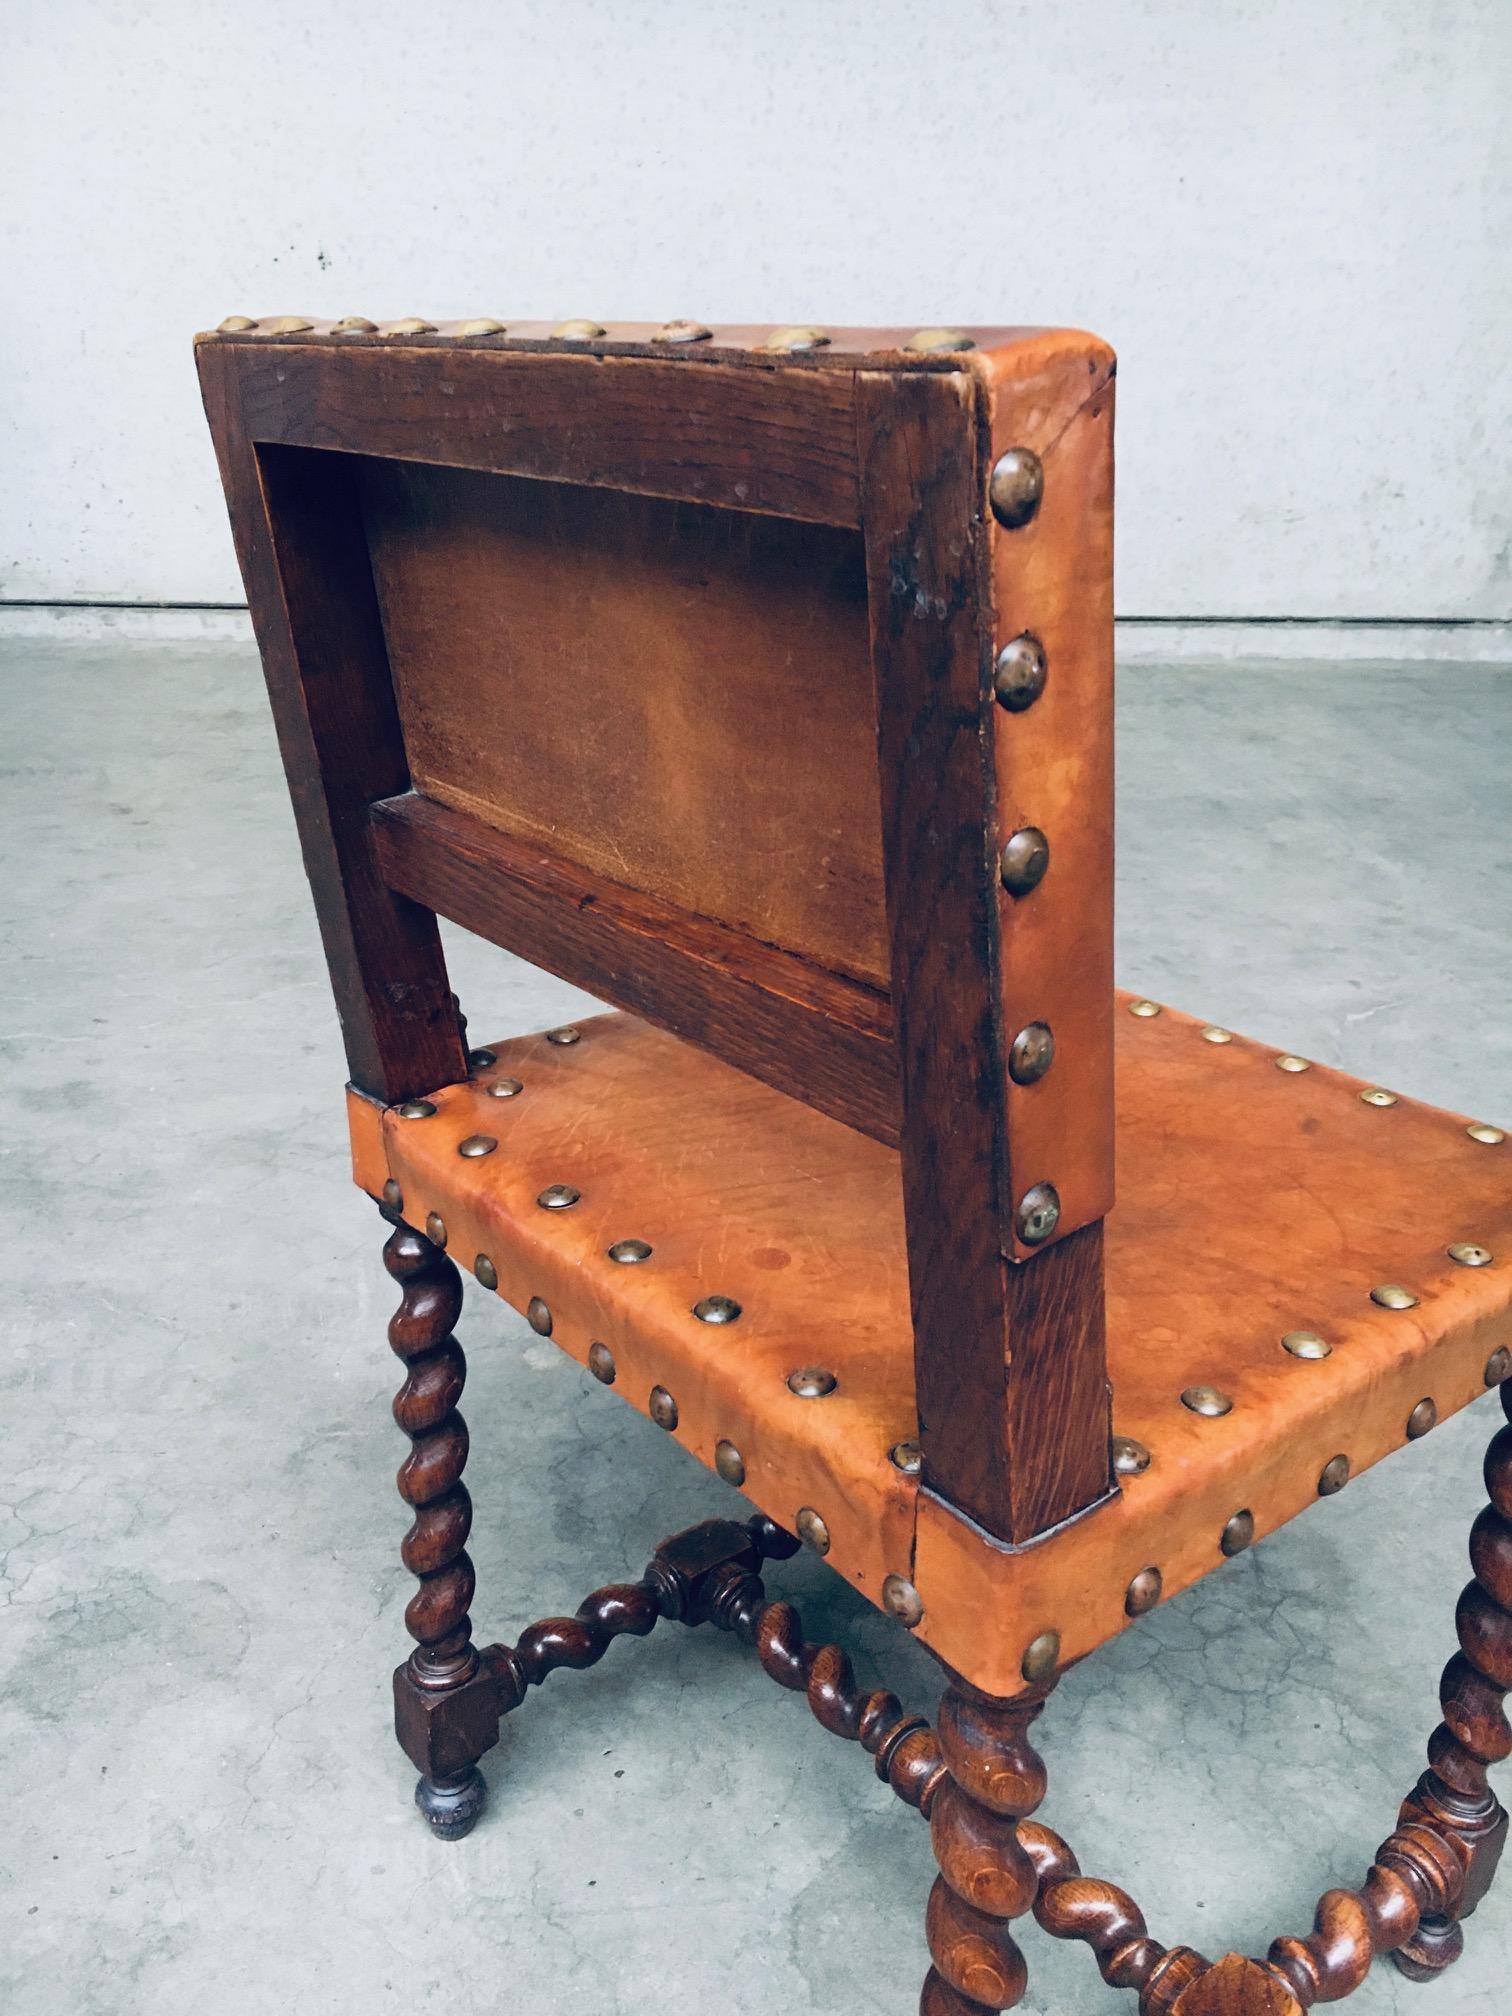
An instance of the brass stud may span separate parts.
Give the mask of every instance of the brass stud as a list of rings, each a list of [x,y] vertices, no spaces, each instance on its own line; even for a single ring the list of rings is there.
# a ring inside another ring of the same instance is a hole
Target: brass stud
[[[917,1589],[905,1578],[896,1574],[890,1574],[884,1578],[881,1592],[883,1605],[887,1612],[910,1630],[916,1628],[923,1618],[924,1608]]]
[[[530,1327],[538,1334],[549,1337],[552,1333],[553,1323],[552,1312],[543,1299],[538,1296],[532,1296],[527,1305],[526,1316]]]
[[[1494,1256],[1484,1245],[1467,1242],[1458,1242],[1449,1246],[1446,1250],[1448,1255],[1456,1264],[1471,1268],[1480,1268],[1491,1264]]]
[[[1350,1478],[1350,1459],[1346,1454],[1340,1453],[1331,1458],[1324,1467],[1318,1479],[1317,1488],[1319,1496],[1335,1495],[1344,1488]]]
[[[1436,1426],[1438,1417],[1436,1403],[1431,1397],[1424,1397],[1411,1411],[1407,1419],[1405,1431],[1408,1440],[1417,1440],[1425,1436]]]
[[[408,1120],[416,1120],[434,1116],[438,1109],[434,1102],[424,1099],[404,1101],[395,1109],[399,1117]]]
[[[795,1523],[795,1529],[800,1540],[813,1551],[821,1556],[829,1554],[831,1542],[828,1527],[821,1515],[813,1507],[805,1506],[798,1511]]]
[[[1376,1108],[1389,1108],[1398,1103],[1398,1095],[1384,1088],[1378,1087],[1366,1087],[1358,1095],[1361,1102]]]
[[[1203,1028],[1201,1032],[1202,1038],[1209,1043],[1215,1045],[1229,1045],[1233,1040],[1232,1032],[1217,1025],[1210,1025]]]
[[[1504,1142],[1506,1138],[1504,1130],[1493,1125],[1477,1122],[1468,1126],[1466,1132],[1470,1138],[1484,1145],[1498,1145]]]
[[[1231,1558],[1245,1551],[1253,1542],[1255,1535],[1255,1523],[1253,1513],[1246,1508],[1234,1514],[1226,1524],[1220,1537],[1220,1549],[1225,1556]]]
[[[436,325],[421,317],[412,316],[399,319],[388,325],[382,332],[387,337],[436,333]]]
[[[836,1376],[826,1369],[810,1367],[798,1370],[789,1375],[786,1382],[789,1390],[798,1397],[809,1399],[827,1396],[835,1391],[838,1383]]]
[[[473,1265],[474,1274],[481,1286],[490,1291],[498,1291],[498,1273],[494,1262],[487,1254],[479,1253],[475,1258]]]
[[[1049,1678],[1055,1671],[1059,1663],[1061,1642],[1059,1632],[1052,1629],[1041,1633],[1033,1639],[1025,1651],[1021,1663],[1021,1676],[1030,1683],[1039,1683]]]
[[[619,1264],[628,1265],[637,1264],[649,1258],[653,1250],[650,1244],[639,1238],[629,1238],[616,1241],[607,1250],[607,1257]]]
[[[1202,1384],[1186,1388],[1181,1394],[1181,1402],[1189,1411],[1208,1418],[1219,1418],[1231,1412],[1234,1405],[1233,1398],[1213,1385]]]
[[[706,325],[685,319],[675,319],[664,324],[655,333],[652,340],[658,343],[675,344],[692,343],[710,339],[712,332]]]
[[[1000,879],[1005,890],[1015,898],[1021,898],[1037,887],[1047,871],[1050,859],[1048,839],[1037,827],[1026,827],[1012,835],[1003,849],[1000,861]]]
[[[261,325],[264,333],[279,335],[302,333],[310,331],[313,326],[311,322],[296,315],[283,315],[271,319]]]
[[[1129,1013],[1139,1019],[1152,1019],[1160,1015],[1162,1011],[1160,1004],[1148,999],[1141,998],[1129,1003]]]
[[[563,341],[592,341],[603,337],[606,333],[604,326],[588,319],[572,318],[557,324],[550,332],[552,339]]]
[[[606,1344],[600,1341],[594,1341],[590,1345],[587,1357],[587,1368],[595,1379],[604,1385],[612,1385],[617,1375],[617,1366],[612,1352]]]
[[[444,1220],[436,1213],[432,1212],[427,1217],[425,1225],[426,1235],[434,1245],[444,1249],[447,1243],[448,1235]]]
[[[490,317],[474,317],[460,323],[453,333],[459,336],[471,337],[506,334],[506,327],[502,322]]]
[[[377,325],[366,317],[358,316],[349,316],[341,319],[334,326],[335,333],[343,335],[368,334],[376,333]]]
[[[939,327],[918,330],[902,345],[905,351],[922,355],[975,349],[974,339],[959,330]]]
[[[218,326],[219,331],[223,333],[243,333],[258,328],[257,320],[245,316],[233,314],[224,318]]]
[[[487,1096],[499,1099],[505,1099],[517,1096],[523,1089],[522,1082],[516,1078],[504,1077],[493,1082],[484,1088]]]
[[[1047,677],[1047,661],[1044,648],[1037,637],[1025,632],[1007,642],[996,655],[994,677],[995,700],[1007,711],[1016,714],[1024,712],[1039,699],[1045,688]]]
[[[457,1153],[462,1157],[468,1159],[479,1159],[492,1153],[497,1149],[498,1143],[496,1137],[480,1134],[473,1134],[459,1143]]]
[[[1122,1476],[1141,1475],[1150,1468],[1152,1456],[1148,1447],[1134,1438],[1115,1434],[1112,1444],[1113,1466],[1115,1473]]]
[[[1290,1053],[1284,1053],[1274,1058],[1276,1068],[1290,1074],[1299,1074],[1311,1069],[1310,1061]]]
[[[916,1441],[903,1441],[893,1445],[889,1452],[889,1460],[903,1475],[916,1476],[922,1472],[922,1449]]]
[[[1126,1614],[1132,1617],[1144,1615],[1160,1602],[1163,1591],[1163,1578],[1161,1570],[1154,1565],[1141,1570],[1131,1581],[1126,1591],[1125,1606]]]
[[[1375,1286],[1370,1292],[1371,1301],[1381,1307],[1392,1311],[1405,1311],[1417,1306],[1419,1298],[1404,1287],[1397,1284],[1388,1283]]]
[[[787,353],[808,351],[829,345],[831,339],[824,329],[806,325],[786,325],[773,330],[758,347],[761,351]]]
[[[1282,1347],[1293,1356],[1299,1359],[1315,1361],[1324,1359],[1331,1355],[1333,1347],[1318,1333],[1307,1330],[1296,1330],[1285,1334],[1281,1339]]]
[[[1006,529],[1019,529],[1031,521],[1038,511],[1043,494],[1044,478],[1043,466],[1038,456],[1029,448],[1015,447],[1008,450],[998,458],[992,469],[989,484],[989,499],[994,516]]]
[[[403,1211],[403,1197],[401,1187],[397,1181],[391,1177],[384,1182],[381,1193],[383,1204],[395,1211]]]
[[[746,1475],[744,1459],[734,1444],[725,1438],[715,1443],[715,1469],[720,1478],[732,1487],[739,1488],[744,1484]]]
[[[481,1047],[468,1052],[468,1062],[470,1069],[484,1069],[496,1064],[498,1060],[497,1055],[494,1051],[485,1047]]]
[[[1061,1205],[1057,1190],[1051,1184],[1042,1182],[1031,1186],[1020,1201],[1016,1215],[1016,1229],[1018,1237],[1025,1245],[1040,1245],[1054,1233],[1061,1215]]]
[[[580,1201],[581,1192],[573,1186],[565,1183],[555,1183],[546,1187],[537,1197],[536,1201],[539,1207],[548,1210],[557,1211],[570,1208]]]
[[[714,1294],[700,1299],[693,1307],[692,1312],[697,1319],[708,1324],[722,1325],[734,1322],[741,1315],[741,1305],[730,1297],[720,1294]]]
[[[1498,1386],[1505,1382],[1512,1373],[1512,1351],[1507,1347],[1498,1347],[1488,1359],[1484,1371],[1484,1382],[1488,1388]]]
[[[574,1026],[565,1026],[547,1032],[546,1040],[557,1047],[566,1047],[577,1044],[581,1039],[581,1032]]]
[[[666,1388],[658,1384],[652,1387],[649,1395],[648,1410],[653,1423],[667,1432],[673,1432],[678,1426],[679,1415],[676,1400]]]
[[[1014,1038],[1009,1055],[1009,1074],[1013,1081],[1022,1086],[1033,1085],[1044,1077],[1053,1062],[1055,1049],[1053,1033],[1046,1023],[1034,1022],[1025,1026]]]

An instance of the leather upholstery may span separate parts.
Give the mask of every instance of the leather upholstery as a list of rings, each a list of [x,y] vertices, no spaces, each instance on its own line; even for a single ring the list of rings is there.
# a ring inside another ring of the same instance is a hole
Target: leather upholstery
[[[465,1272],[486,1254],[510,1303],[546,1302],[554,1341],[580,1362],[602,1341],[616,1359],[615,1392],[645,1412],[656,1384],[677,1400],[676,1439],[711,1468],[721,1438],[741,1451],[749,1498],[789,1529],[808,1506],[828,1525],[831,1564],[876,1603],[888,1573],[913,1581],[925,1607],[918,1634],[969,1680],[995,1693],[1016,1690],[1024,1647],[1044,1630],[1060,1631],[1063,1660],[1081,1656],[1125,1626],[1128,1583],[1154,1565],[1169,1596],[1224,1563],[1219,1536],[1234,1513],[1250,1511],[1260,1537],[1315,1501],[1324,1465],[1342,1453],[1355,1474],[1403,1445],[1412,1408],[1431,1397],[1441,1419],[1484,1393],[1488,1357],[1512,1338],[1512,1144],[1475,1141],[1464,1119],[1411,1102],[1365,1104],[1359,1082],[1319,1066],[1288,1073],[1270,1048],[1240,1039],[1215,1045],[1187,1015],[1133,1016],[1117,997],[1118,1203],[1106,1222],[1108,1341],[1116,1432],[1148,1445],[1154,1461],[1107,1500],[1022,1549],[997,1547],[889,1461],[916,1428],[897,1154],[622,1014],[588,1020],[570,1046],[534,1036],[494,1045],[498,1062],[434,1094],[435,1116],[410,1120],[351,1095],[355,1177],[375,1197],[392,1176],[411,1225],[442,1217],[449,1251]],[[1209,1419],[1182,1406],[1182,1389],[1206,1383],[1232,1396],[1232,1412]],[[834,1372],[838,1388],[824,1398],[797,1398],[786,1377],[805,1366]],[[740,1302],[739,1319],[716,1327],[693,1317],[693,1303],[714,1293]],[[1279,1340],[1294,1330],[1318,1332],[1333,1348],[1319,1361],[1289,1355]],[[1376,1305],[1371,1288],[1400,1283],[1420,1299],[1405,1311]],[[654,1248],[639,1265],[608,1260],[607,1247],[633,1237]],[[572,1208],[548,1211],[535,1201],[554,1182],[582,1192]],[[1463,1241],[1490,1249],[1490,1265],[1456,1265],[1446,1248]],[[481,1132],[500,1144],[481,1160],[459,1157],[458,1143]],[[487,1084],[505,1076],[524,1084],[516,1098],[489,1097]]]

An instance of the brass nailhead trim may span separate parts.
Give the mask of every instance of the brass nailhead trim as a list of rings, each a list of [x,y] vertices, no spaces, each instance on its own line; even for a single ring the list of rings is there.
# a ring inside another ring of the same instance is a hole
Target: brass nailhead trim
[[[592,320],[577,318],[571,318],[556,325],[550,333],[552,339],[562,341],[590,341],[605,337],[606,327]]]
[[[710,339],[712,331],[700,323],[684,319],[675,319],[666,323],[654,333],[652,342],[675,344],[699,342]]]
[[[1344,1488],[1350,1478],[1350,1460],[1346,1454],[1340,1453],[1331,1458],[1324,1467],[1318,1479],[1317,1489],[1320,1496],[1334,1495]]]
[[[1505,1382],[1512,1373],[1512,1351],[1505,1347],[1498,1347],[1491,1355],[1486,1364],[1484,1372],[1485,1383],[1488,1388],[1497,1386]]]
[[[265,333],[277,335],[303,333],[310,331],[313,326],[311,322],[296,315],[283,315],[272,319],[260,325]]]
[[[233,314],[225,317],[218,326],[218,331],[222,333],[242,333],[256,329],[258,325],[255,320],[244,315]]]
[[[1201,1033],[1204,1040],[1215,1045],[1228,1045],[1234,1040],[1231,1032],[1217,1025],[1209,1025],[1203,1029]]]
[[[1047,681],[1047,659],[1043,644],[1033,634],[1025,632],[1008,641],[997,654],[994,675],[994,694],[997,701],[1007,712],[1017,714],[1027,711],[1042,695]]]
[[[1297,1330],[1285,1334],[1281,1340],[1284,1349],[1298,1359],[1315,1361],[1324,1359],[1331,1355],[1333,1347],[1318,1333],[1306,1330]]]
[[[1211,1385],[1196,1385],[1183,1390],[1180,1397],[1182,1405],[1192,1412],[1208,1418],[1218,1418],[1226,1415],[1232,1411],[1234,1403],[1230,1395]]]
[[[1016,1216],[1017,1236],[1026,1245],[1039,1245],[1049,1238],[1057,1228],[1061,1214],[1061,1205],[1058,1193],[1052,1184],[1041,1182],[1032,1186],[1021,1199]]]
[[[1009,1075],[1014,1083],[1027,1087],[1042,1080],[1054,1062],[1055,1044],[1053,1033],[1048,1025],[1042,1022],[1030,1022],[1014,1036],[1009,1055]]]
[[[925,1611],[918,1590],[905,1577],[890,1573],[884,1580],[881,1593],[884,1608],[908,1629],[914,1629],[922,1620]]]
[[[1500,1145],[1506,1138],[1504,1130],[1488,1123],[1475,1122],[1469,1125],[1466,1130],[1470,1138],[1484,1145]]]
[[[1161,1570],[1155,1566],[1150,1566],[1139,1572],[1131,1581],[1126,1592],[1125,1603],[1126,1614],[1133,1617],[1145,1614],[1159,1603],[1163,1590],[1163,1578]]]
[[[458,1146],[457,1152],[459,1156],[468,1159],[480,1159],[492,1153],[497,1149],[498,1143],[496,1137],[480,1134],[474,1134],[463,1140]]]
[[[419,316],[413,316],[398,319],[380,332],[387,337],[436,333],[436,325]]]
[[[569,1025],[547,1032],[546,1039],[549,1043],[559,1047],[568,1047],[581,1041],[581,1032],[575,1027]]]
[[[989,481],[989,500],[994,516],[1008,530],[1020,529],[1034,518],[1040,506],[1044,487],[1043,466],[1034,451],[1024,447],[1013,447],[999,456],[992,469]]]
[[[819,1513],[813,1507],[805,1506],[799,1509],[795,1523],[795,1529],[801,1541],[813,1551],[822,1556],[830,1551],[831,1541],[827,1524]]]
[[[528,1302],[526,1314],[530,1327],[540,1335],[547,1336],[552,1335],[553,1321],[551,1310],[542,1298],[533,1295]]]
[[[658,1384],[652,1387],[649,1398],[649,1412],[651,1420],[666,1432],[674,1432],[678,1425],[679,1415],[676,1400],[666,1388]]]
[[[595,1379],[606,1385],[612,1385],[617,1375],[617,1366],[612,1352],[606,1344],[595,1340],[590,1346],[587,1358],[587,1368]]]
[[[913,1441],[904,1441],[893,1445],[889,1452],[889,1460],[902,1474],[916,1476],[922,1471],[922,1451],[920,1445]]]
[[[472,337],[490,335],[498,335],[506,333],[506,325],[496,319],[488,317],[475,317],[458,324],[454,332],[458,336]]]
[[[699,1320],[708,1324],[721,1325],[732,1323],[742,1314],[741,1305],[728,1296],[716,1294],[701,1298],[693,1307],[692,1313]]]
[[[831,339],[825,329],[808,325],[786,325],[773,330],[758,347],[763,351],[788,353],[808,351],[829,345]]]
[[[438,1109],[432,1101],[424,1099],[404,1101],[395,1110],[399,1117],[408,1120],[416,1120],[434,1116]]]
[[[444,1249],[447,1243],[448,1234],[444,1221],[439,1215],[433,1212],[427,1216],[425,1227],[426,1234],[433,1244]]]
[[[1151,1450],[1133,1437],[1114,1435],[1112,1444],[1114,1472],[1121,1476],[1140,1475],[1150,1468],[1152,1460]]]
[[[1291,1053],[1283,1053],[1275,1058],[1274,1062],[1278,1069],[1291,1074],[1300,1074],[1312,1068],[1310,1061]]]
[[[1005,844],[1000,858],[999,869],[1001,884],[1010,896],[1021,898],[1033,891],[1044,878],[1050,864],[1050,852],[1048,840],[1042,830],[1031,826],[1015,832]]]
[[[1398,1095],[1384,1088],[1378,1087],[1366,1087],[1358,1095],[1361,1102],[1376,1108],[1389,1108],[1398,1103]]]
[[[744,1484],[746,1473],[744,1460],[736,1446],[725,1438],[715,1444],[715,1470],[722,1480],[734,1487],[738,1488]]]
[[[1162,1011],[1160,1004],[1148,999],[1141,998],[1130,1003],[1128,1012],[1139,1019],[1151,1019],[1160,1015]]]
[[[496,1053],[492,1050],[484,1047],[469,1051],[468,1059],[469,1067],[473,1069],[480,1069],[489,1067],[498,1062]]]
[[[547,1210],[558,1211],[570,1208],[580,1201],[581,1193],[574,1186],[564,1183],[555,1183],[546,1187],[537,1197],[536,1201],[539,1207]]]
[[[1230,1558],[1248,1549],[1255,1537],[1255,1522],[1252,1512],[1247,1509],[1235,1513],[1226,1524],[1220,1537],[1220,1548],[1223,1554]]]
[[[473,1270],[476,1278],[485,1289],[496,1291],[498,1287],[498,1278],[495,1262],[486,1254],[480,1253],[474,1259]]]
[[[637,1264],[651,1257],[653,1249],[645,1240],[635,1238],[617,1240],[607,1250],[607,1257],[619,1264]]]
[[[1050,1629],[1038,1634],[1025,1649],[1021,1664],[1022,1677],[1032,1684],[1050,1678],[1059,1664],[1061,1640],[1058,1630]]]
[[[1407,1421],[1405,1430],[1408,1440],[1421,1439],[1436,1426],[1438,1417],[1436,1403],[1431,1397],[1425,1397],[1412,1410]]]
[[[523,1089],[522,1082],[516,1078],[505,1077],[492,1082],[484,1088],[487,1095],[497,1099],[507,1099],[519,1095]]]
[[[1485,1246],[1469,1242],[1452,1243],[1446,1250],[1448,1255],[1457,1265],[1473,1268],[1478,1268],[1490,1265],[1495,1257]]]
[[[1370,1292],[1370,1301],[1383,1308],[1396,1311],[1404,1311],[1418,1306],[1419,1298],[1404,1287],[1391,1282],[1375,1286]]]
[[[921,329],[909,337],[903,346],[905,351],[920,354],[933,354],[942,352],[971,350],[976,347],[973,339],[960,330],[938,327]]]
[[[384,1182],[381,1193],[383,1203],[396,1212],[403,1210],[403,1197],[401,1187],[395,1179],[389,1178]]]
[[[788,1389],[797,1397],[808,1399],[824,1397],[834,1392],[838,1384],[836,1376],[826,1369],[810,1367],[798,1370],[789,1375],[786,1382]]]
[[[334,332],[341,335],[370,334],[376,333],[377,324],[363,316],[349,316],[343,318],[334,325]]]

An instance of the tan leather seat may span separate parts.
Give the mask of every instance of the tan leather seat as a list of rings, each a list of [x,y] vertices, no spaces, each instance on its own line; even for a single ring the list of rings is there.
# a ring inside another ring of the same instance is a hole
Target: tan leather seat
[[[469,1084],[439,1089],[425,1118],[351,1098],[356,1180],[375,1197],[397,1182],[410,1223],[443,1222],[447,1248],[581,1363],[593,1359],[620,1397],[667,1422],[675,1406],[674,1437],[788,1529],[800,1524],[855,1587],[880,1604],[888,1575],[907,1577],[924,1604],[918,1633],[957,1670],[987,1691],[1011,1692],[1028,1643],[1052,1629],[1071,1659],[1121,1630],[1133,1609],[1183,1588],[1259,1537],[1505,1377],[1512,1328],[1512,1149],[1495,1129],[1397,1097],[1328,1069],[1118,997],[1118,1202],[1107,1222],[1108,1338],[1121,1474],[1116,1494],[1023,1549],[1004,1549],[920,1488],[909,1461],[917,1424],[897,1153],[621,1013],[586,1021],[568,1043],[537,1035],[498,1044]],[[709,1296],[740,1305],[733,1321],[705,1322],[694,1311]],[[650,1246],[641,1260],[609,1257],[621,1240]],[[458,1150],[478,1135],[498,1145],[479,1157]],[[553,1209],[550,1185],[580,1193]]]

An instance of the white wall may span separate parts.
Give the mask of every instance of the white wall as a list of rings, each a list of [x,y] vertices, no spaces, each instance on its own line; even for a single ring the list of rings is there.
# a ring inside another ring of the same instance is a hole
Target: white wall
[[[1147,0],[1056,5],[1053,0],[686,0],[519,5],[510,0],[260,0],[258,5],[15,0],[4,12],[3,381],[0,385],[0,598],[224,602],[241,599],[191,371],[189,336],[231,310],[897,322],[1058,320],[1096,328],[1120,348],[1120,612],[1133,616],[1512,618],[1508,429],[1512,306],[1512,0]]]

